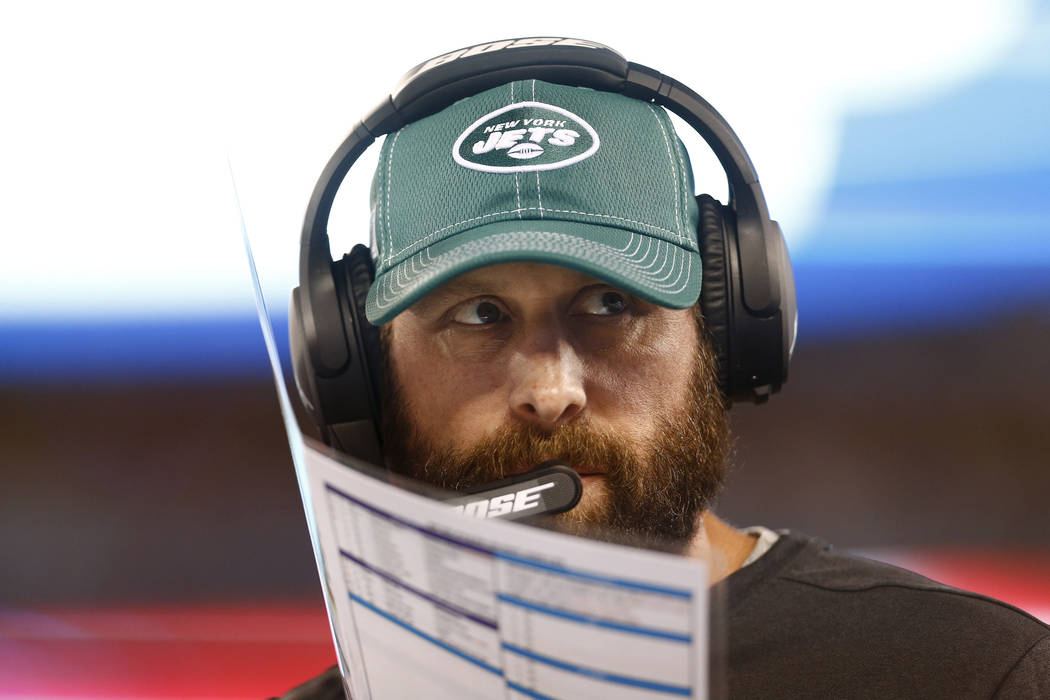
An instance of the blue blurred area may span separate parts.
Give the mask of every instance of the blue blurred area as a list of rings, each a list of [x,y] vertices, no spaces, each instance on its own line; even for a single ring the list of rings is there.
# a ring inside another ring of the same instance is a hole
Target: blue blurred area
[[[826,211],[817,226],[812,240],[795,260],[802,263],[920,266],[971,266],[979,268],[1040,265],[1050,269],[1050,166],[1042,170],[992,174],[958,173],[930,179],[839,185],[831,191]]]
[[[835,176],[823,215],[796,260],[828,263],[936,266],[972,265],[978,267],[1040,264],[1050,270],[1050,72],[1046,75],[986,77],[954,92],[898,113],[859,115],[847,119]]]
[[[835,336],[938,329],[963,324],[973,327],[1015,315],[1050,312],[1050,46],[1043,46],[1042,62],[1019,58],[1023,45],[978,79],[902,110],[847,117],[835,175],[822,215],[803,248],[794,254],[800,311],[800,344]],[[1035,29],[1023,42],[1029,46],[1039,40]]]
[[[799,306],[799,346],[849,336],[935,330],[956,325],[976,327],[1008,317],[1042,311],[1050,316],[1050,268],[1042,265],[957,265],[953,266],[828,264],[801,263],[795,267]],[[175,381],[183,377],[265,377],[270,371],[257,318],[246,315],[242,317],[173,320],[30,322],[0,324],[0,383],[140,380]],[[272,318],[283,365],[288,370],[287,315]]]
[[[852,115],[846,119],[835,173],[822,214],[805,242],[793,251],[800,309],[800,346],[842,336],[935,330],[961,324],[973,326],[1015,314],[1050,313],[1050,62],[1044,40],[1048,20],[1036,18],[1029,36],[982,75],[968,83],[897,110]],[[0,321],[0,382],[133,379],[218,375],[262,375],[269,370],[257,319],[248,317],[139,320]],[[275,331],[287,357],[287,318],[275,318]],[[1050,2],[1035,11],[1041,17],[1050,13]]]
[[[898,111],[853,115],[847,118],[836,180],[846,184],[933,179],[955,173],[1011,174],[1047,169],[1050,160],[1050,75],[1025,74],[1003,67],[945,94],[932,96],[926,101]]]
[[[185,318],[181,319],[28,321],[0,323],[0,383],[37,382],[144,381],[172,382],[184,377],[205,378],[266,377],[270,370],[259,322],[255,316],[244,315],[219,318]],[[288,346],[287,316],[273,319],[281,359],[287,369]]]
[[[1041,313],[1050,318],[1050,266],[999,265],[980,266],[972,265],[943,266],[899,265],[807,265],[796,266],[796,284],[799,308],[799,346],[849,336],[937,331],[954,326],[966,326],[972,329],[1013,317]]]

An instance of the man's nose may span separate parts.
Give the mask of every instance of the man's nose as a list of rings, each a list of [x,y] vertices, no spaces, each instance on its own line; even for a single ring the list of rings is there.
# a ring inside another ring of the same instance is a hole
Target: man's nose
[[[522,349],[513,360],[510,371],[514,384],[510,397],[511,411],[519,419],[542,428],[550,429],[569,422],[584,410],[586,403],[583,375],[583,364],[571,344],[562,339],[557,339],[550,342]]]

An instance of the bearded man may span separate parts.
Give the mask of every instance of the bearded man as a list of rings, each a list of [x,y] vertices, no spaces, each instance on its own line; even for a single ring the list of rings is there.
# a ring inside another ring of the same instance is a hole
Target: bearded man
[[[393,132],[384,143],[372,187],[372,258],[375,276],[364,311],[382,333],[382,432],[385,460],[391,469],[448,489],[464,489],[522,472],[553,458],[569,463],[584,481],[581,503],[549,524],[565,531],[704,558],[710,563],[711,582],[727,593],[729,697],[1031,698],[1050,695],[1050,628],[1006,604],[944,586],[898,568],[837,553],[822,542],[787,531],[732,527],[715,516],[710,506],[722,482],[729,444],[727,410],[713,338],[698,305],[706,269],[701,242],[723,208],[708,196],[695,197],[688,157],[665,111],[645,101],[609,92],[526,79],[483,90]],[[289,698],[343,696],[335,670],[288,693]]]

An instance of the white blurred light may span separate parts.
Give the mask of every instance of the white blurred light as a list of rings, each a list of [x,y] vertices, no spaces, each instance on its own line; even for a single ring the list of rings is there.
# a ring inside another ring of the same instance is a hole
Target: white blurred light
[[[416,62],[457,47],[504,36],[575,35],[610,44],[631,59],[668,73],[702,93],[733,125],[756,164],[773,213],[797,249],[821,200],[834,164],[842,115],[852,110],[884,109],[946,89],[976,74],[1004,50],[1023,26],[1025,6],[1001,0],[934,2],[884,0],[863,7],[843,2],[733,2],[654,5],[627,14],[595,1],[561,4],[556,15],[530,10],[495,17],[474,3],[358,4],[344,3],[176,2],[8,3],[0,27],[0,90],[5,106],[0,134],[0,226],[4,241],[0,263],[0,317],[106,315],[200,314],[249,308],[250,298],[226,164],[230,157],[271,305],[283,306],[297,275],[298,239],[307,198],[328,156],[352,125]],[[367,195],[370,167],[355,168],[331,222],[336,256],[367,239]],[[712,158],[702,155],[690,136],[700,187],[724,199],[725,183]]]

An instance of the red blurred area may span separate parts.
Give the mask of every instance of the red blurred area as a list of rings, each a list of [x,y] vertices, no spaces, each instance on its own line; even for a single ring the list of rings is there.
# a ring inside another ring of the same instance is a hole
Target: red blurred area
[[[25,609],[0,611],[0,696],[7,698],[262,698],[278,695],[336,663],[325,610],[312,604],[285,603],[242,605],[202,605],[73,609]]]
[[[866,552],[867,556],[910,569],[930,578],[956,587],[990,596],[1013,605],[1050,624],[1050,552],[1038,551],[1019,551],[947,549],[943,550],[883,550]]]
[[[138,607],[11,609],[0,611],[0,695],[6,698],[264,698],[279,694],[336,663],[324,608],[312,603],[272,602],[240,605],[185,605]],[[882,550],[866,552],[869,556],[910,568],[937,580],[1004,600],[1050,622],[1050,554],[1017,552],[929,551]]]

